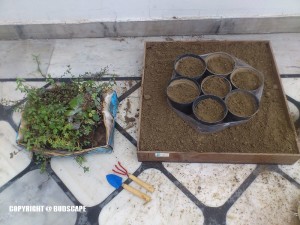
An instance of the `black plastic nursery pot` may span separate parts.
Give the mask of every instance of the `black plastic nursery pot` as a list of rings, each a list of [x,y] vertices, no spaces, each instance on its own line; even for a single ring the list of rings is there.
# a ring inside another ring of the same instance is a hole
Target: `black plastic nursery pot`
[[[202,95],[195,100],[193,104],[193,113],[197,120],[202,123],[207,125],[211,125],[218,124],[222,122],[226,116],[228,111],[226,105],[222,99],[217,96],[211,95]]]
[[[232,89],[231,83],[225,78],[220,76],[214,75],[212,75],[207,77],[202,81],[201,85],[201,89],[202,93],[209,95],[213,95],[217,96],[221,98],[225,98],[226,96]]]
[[[215,75],[228,76],[234,69],[236,65],[236,63],[233,57],[230,55],[226,53],[222,52],[217,52],[209,54],[205,57],[205,61],[207,65],[207,69],[209,73]]]
[[[248,91],[237,89],[232,91],[226,96],[225,101],[230,117],[234,120],[248,120],[250,119],[258,112],[259,108],[259,101],[257,97],[252,93]]]
[[[200,94],[201,93],[199,84],[194,80],[190,78],[176,77],[178,78],[175,78],[170,81],[166,90],[167,97],[173,107],[187,114],[191,114],[192,112],[192,106],[193,102]]]
[[[237,68],[232,72],[230,76],[230,80],[234,88],[239,89],[240,89],[252,92],[254,94],[258,94],[263,87],[264,79],[263,75],[258,71],[253,68],[247,67],[240,67],[238,68]]]
[[[175,61],[174,65],[174,69],[175,77],[183,77],[190,78],[194,79],[199,82],[202,80],[207,68],[206,62],[205,62],[203,58],[198,55],[192,54],[183,54],[185,55],[180,55]]]

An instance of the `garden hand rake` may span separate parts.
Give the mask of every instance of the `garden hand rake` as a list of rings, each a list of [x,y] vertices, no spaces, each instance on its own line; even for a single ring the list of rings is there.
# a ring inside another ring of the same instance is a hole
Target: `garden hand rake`
[[[154,192],[154,187],[151,185],[141,180],[135,176],[129,173],[128,172],[121,164],[119,161],[117,166],[116,164],[115,166],[116,170],[113,169],[112,171],[116,173],[121,175],[125,175],[132,180],[144,188],[148,191],[150,192]]]

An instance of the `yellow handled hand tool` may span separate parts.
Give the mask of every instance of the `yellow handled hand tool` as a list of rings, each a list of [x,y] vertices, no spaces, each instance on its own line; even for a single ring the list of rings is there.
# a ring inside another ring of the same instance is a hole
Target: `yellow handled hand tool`
[[[118,162],[118,165],[115,165],[116,170],[113,169],[112,171],[116,173],[121,175],[125,175],[133,181],[140,185],[140,186],[144,188],[148,191],[150,192],[154,192],[154,187],[150,184],[143,181],[132,174],[128,173],[128,171],[122,166],[120,162]]]

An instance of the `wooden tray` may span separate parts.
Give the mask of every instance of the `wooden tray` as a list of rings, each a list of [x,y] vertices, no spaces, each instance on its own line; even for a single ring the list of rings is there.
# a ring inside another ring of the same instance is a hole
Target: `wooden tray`
[[[268,163],[291,164],[297,161],[300,157],[295,129],[290,117],[286,100],[269,41],[199,41],[197,42],[149,42],[145,44],[145,53],[144,72],[142,80],[142,90],[138,147],[137,153],[139,161],[161,161],[194,162],[242,163]],[[211,134],[202,134],[197,132],[174,113],[167,103],[165,89],[173,71],[173,62],[177,56],[185,53],[204,54],[218,51],[226,52],[244,61],[263,73],[265,77],[265,86],[259,113],[248,122],[242,125]]]

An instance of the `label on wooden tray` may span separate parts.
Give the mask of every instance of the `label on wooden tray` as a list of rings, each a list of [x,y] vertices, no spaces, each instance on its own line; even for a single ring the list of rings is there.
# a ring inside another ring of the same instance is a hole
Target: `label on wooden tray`
[[[159,157],[157,158],[164,157],[169,157],[170,153],[166,153],[156,152],[155,155],[155,157]]]

